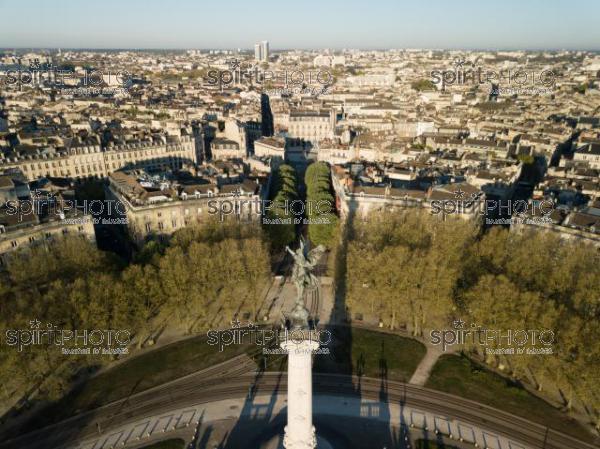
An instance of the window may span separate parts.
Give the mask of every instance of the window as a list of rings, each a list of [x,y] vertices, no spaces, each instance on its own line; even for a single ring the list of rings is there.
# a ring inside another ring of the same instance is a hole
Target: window
[[[150,233],[151,231],[151,225],[150,223],[146,223],[145,228],[147,233]]]
[[[18,245],[17,241],[11,241],[11,246],[14,248],[16,248]]]
[[[78,230],[79,232],[83,232],[84,231],[84,227],[82,226],[78,226]]]
[[[177,227],[177,221],[178,220],[174,219],[172,221],[172,227],[175,228]]]
[[[29,242],[32,243],[36,241],[34,240],[36,240],[34,236],[30,236],[29,238]]]
[[[164,226],[162,222],[158,222],[158,229],[162,231],[164,228]]]

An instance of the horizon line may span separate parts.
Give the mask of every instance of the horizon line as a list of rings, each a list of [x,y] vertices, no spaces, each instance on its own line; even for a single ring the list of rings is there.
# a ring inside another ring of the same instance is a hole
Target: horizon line
[[[531,52],[600,52],[600,48],[550,47],[543,48],[497,47],[492,48],[472,47],[412,47],[406,46],[404,47],[292,47],[270,48],[270,52],[309,51],[324,51],[328,50],[339,51],[348,50],[369,51],[393,51],[397,50],[428,51],[459,51],[516,52],[520,51]],[[49,47],[39,46],[10,46],[6,47],[0,47],[0,51],[33,50],[102,51],[189,51],[233,51],[254,52],[253,48],[231,47],[71,47],[53,46]]]

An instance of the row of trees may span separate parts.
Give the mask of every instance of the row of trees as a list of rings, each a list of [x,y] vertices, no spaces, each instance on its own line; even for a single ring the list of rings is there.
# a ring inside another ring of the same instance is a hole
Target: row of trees
[[[270,190],[270,198],[273,207],[268,211],[265,218],[270,221],[264,226],[274,248],[279,250],[294,241],[296,237],[294,216],[291,212],[292,202],[299,199],[297,188],[297,178],[296,173],[293,167],[282,163],[274,173]]]
[[[423,329],[444,324],[455,308],[454,293],[465,263],[464,254],[468,246],[475,242],[477,231],[476,227],[466,222],[443,221],[430,217],[426,213],[414,212],[410,213],[386,212],[371,216],[369,220],[356,222],[350,233],[347,257],[346,282],[348,289],[347,301],[351,311],[378,317],[393,328],[406,325],[416,337],[423,334]]]
[[[469,325],[473,323],[488,329],[509,330],[527,330],[550,329],[555,335],[552,355],[520,354],[504,356],[486,356],[481,345],[473,344],[469,349],[477,352],[489,363],[508,368],[514,377],[534,383],[540,390],[550,384],[559,388],[568,408],[576,396],[593,411],[600,425],[600,305],[598,289],[600,282],[600,255],[597,249],[574,243],[567,243],[552,235],[544,233],[517,234],[498,227],[480,236],[473,224],[459,219],[442,221],[425,213],[390,212],[372,216],[366,221],[353,223],[348,244],[346,282],[348,289],[347,301],[351,311],[379,317],[390,327],[404,326],[415,335],[424,336],[430,329],[452,329],[454,320],[462,320]]]
[[[65,330],[127,330],[138,346],[153,341],[155,337],[167,328],[183,333],[198,331],[230,321],[237,312],[255,313],[263,290],[270,275],[268,247],[258,225],[210,223],[202,226],[184,228],[175,234],[168,244],[149,243],[139,257],[138,262],[125,267],[117,259],[96,249],[94,245],[75,236],[54,242],[51,247],[37,247],[13,260],[0,284],[0,318],[1,338],[5,341],[7,329],[30,330],[32,320],[39,321],[43,329],[49,324]],[[86,355],[65,357],[58,346],[28,345],[21,352],[4,342],[0,347],[0,400],[4,402],[40,388],[41,395],[56,398],[70,383],[74,374],[87,366],[101,364],[111,360],[105,356]]]
[[[334,240],[336,236],[338,227],[338,219],[334,212],[335,210],[335,201],[332,191],[330,167],[325,163],[321,162],[317,162],[310,165],[307,169],[305,175],[305,182],[307,189],[307,216],[309,220],[308,231],[308,235],[313,244],[317,245],[321,244],[329,248],[334,244]]]

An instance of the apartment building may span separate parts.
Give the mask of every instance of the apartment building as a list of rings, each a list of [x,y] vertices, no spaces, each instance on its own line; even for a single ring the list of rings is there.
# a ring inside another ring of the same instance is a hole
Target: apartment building
[[[133,241],[140,247],[146,240],[157,237],[161,239],[186,226],[211,220],[222,220],[234,217],[239,220],[260,220],[260,215],[256,209],[264,192],[263,185],[255,180],[242,179],[243,173],[229,178],[235,182],[224,183],[217,177],[197,177],[167,181],[161,181],[151,178],[143,170],[116,171],[109,175],[109,185],[107,189],[107,197],[120,202],[124,207],[112,211],[116,218],[126,222],[127,230]]]
[[[389,167],[383,170],[376,166],[360,163],[354,163],[343,166],[336,165],[332,166],[332,184],[336,197],[336,207],[343,219],[347,218],[350,214],[364,217],[374,212],[398,209],[423,209],[443,218],[445,213],[465,219],[479,219],[478,203],[486,197],[481,189],[466,182],[455,182],[439,185],[430,185],[426,189],[423,182],[414,171],[395,167]]]
[[[95,243],[94,225],[92,216],[73,208],[66,210],[60,207],[62,197],[58,196],[25,198],[19,195],[19,200],[11,199],[0,204],[0,267],[6,266],[10,261],[11,254],[21,249],[37,245],[43,245],[63,236],[78,235]]]
[[[187,136],[176,137],[163,135],[148,139],[120,145],[109,144],[105,149],[97,145],[84,146],[65,149],[37,149],[12,157],[7,157],[0,155],[0,169],[15,168],[21,170],[29,181],[42,177],[66,177],[79,179],[86,178],[102,178],[117,170],[127,167],[138,167],[157,170],[169,168],[174,170],[182,168],[185,163],[197,163],[195,138]]]
[[[594,143],[588,143],[578,148],[575,152],[573,158],[574,162],[582,163],[590,167],[595,169],[600,168],[600,144]]]
[[[279,157],[283,160],[285,156],[285,151],[286,143],[284,138],[272,137],[265,137],[258,140],[254,143],[254,155],[258,157]]]
[[[334,111],[327,111],[321,110],[317,111],[307,110],[297,110],[289,113],[288,126],[288,132],[291,137],[298,138],[313,142],[317,142],[324,139],[332,139],[334,135],[336,119]]]
[[[241,159],[246,157],[246,150],[241,148],[238,142],[224,138],[216,138],[212,140],[210,147],[213,160],[214,159]]]

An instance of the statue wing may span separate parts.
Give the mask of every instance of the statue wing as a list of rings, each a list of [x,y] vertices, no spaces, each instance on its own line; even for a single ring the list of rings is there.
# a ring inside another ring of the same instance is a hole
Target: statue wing
[[[315,266],[322,256],[325,253],[326,249],[323,245],[318,245],[317,247],[312,249],[308,254],[308,259],[311,265]]]
[[[285,246],[287,247],[285,248],[287,251],[288,252],[293,256],[295,257],[296,253],[292,250],[291,250],[289,246]]]

